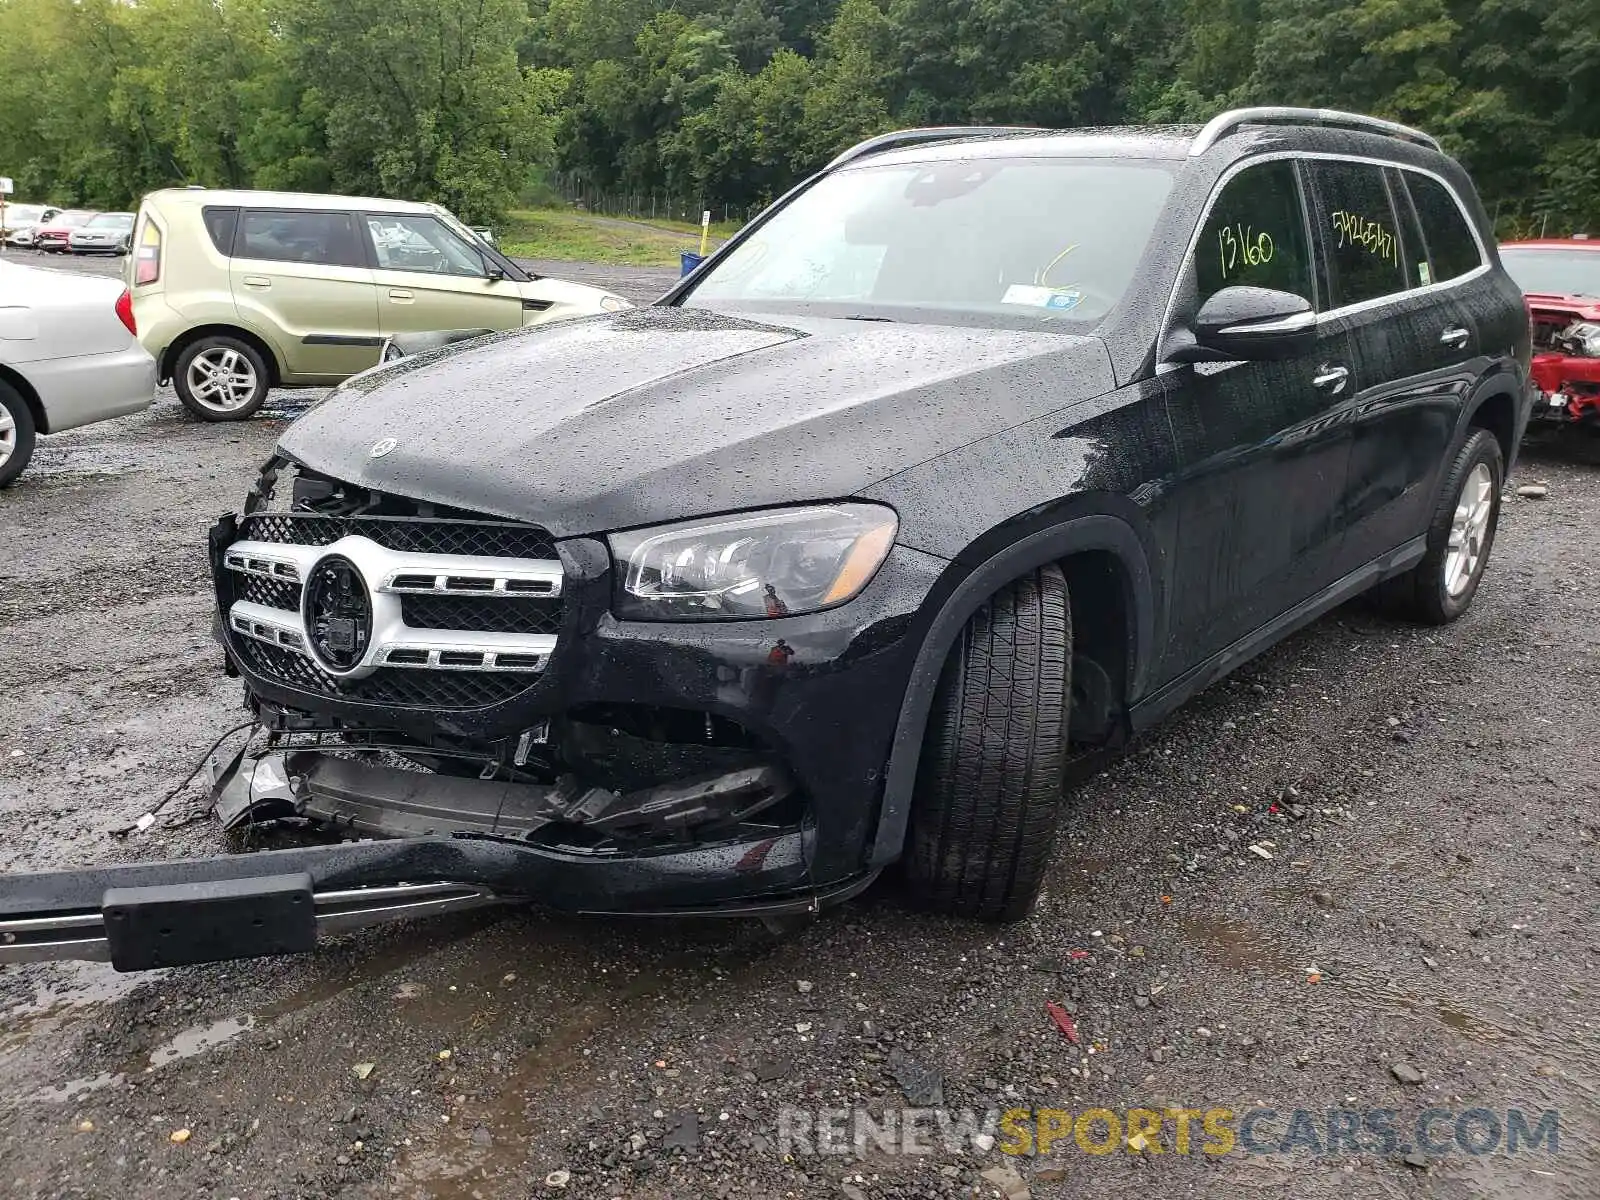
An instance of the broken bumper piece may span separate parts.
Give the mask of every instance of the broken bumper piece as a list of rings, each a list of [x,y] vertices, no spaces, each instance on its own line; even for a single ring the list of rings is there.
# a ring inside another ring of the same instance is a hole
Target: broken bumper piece
[[[234,763],[213,785],[218,815],[227,829],[251,823],[297,816],[367,836],[386,837],[468,834],[523,840],[559,841],[563,831],[589,846],[603,838],[668,839],[693,835],[700,840],[716,829],[735,829],[790,798],[794,785],[777,766],[754,766],[621,793],[600,786],[585,786],[568,777],[550,785],[446,775],[367,762],[317,751],[270,752]]]
[[[787,797],[790,785],[775,767],[754,767],[624,794],[564,782],[536,785],[444,776],[305,751],[246,757],[218,779],[218,810],[231,825],[295,816],[379,839],[208,858],[0,877],[0,963],[72,958],[109,961],[123,971],[309,951],[324,936],[382,923],[522,899],[572,913],[646,915],[717,914],[771,916],[812,912],[864,890],[874,874],[818,885],[810,869],[815,832],[807,824],[763,826],[748,819]]]

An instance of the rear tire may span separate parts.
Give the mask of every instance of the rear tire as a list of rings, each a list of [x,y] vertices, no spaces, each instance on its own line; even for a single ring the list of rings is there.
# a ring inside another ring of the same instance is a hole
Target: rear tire
[[[0,381],[0,488],[8,487],[20,476],[30,462],[36,443],[36,432],[32,412],[19,393],[6,383]]]
[[[1374,594],[1381,607],[1396,617],[1430,625],[1449,624],[1464,614],[1471,605],[1489,558],[1497,527],[1504,476],[1503,454],[1495,436],[1486,430],[1473,429],[1445,472],[1426,540],[1427,548],[1424,558],[1409,571],[1379,585]]]
[[[1015,582],[990,599],[969,621],[945,663],[936,692],[920,760],[903,870],[914,900],[931,911],[988,921],[1015,922],[1032,912],[1048,864],[1063,793],[1071,687],[1072,640],[1069,597],[1063,572],[1051,564]]]
[[[269,389],[269,373],[262,355],[252,346],[237,338],[219,335],[202,338],[187,346],[178,357],[173,374],[173,386],[181,402],[197,418],[210,422],[247,420],[264,405]]]

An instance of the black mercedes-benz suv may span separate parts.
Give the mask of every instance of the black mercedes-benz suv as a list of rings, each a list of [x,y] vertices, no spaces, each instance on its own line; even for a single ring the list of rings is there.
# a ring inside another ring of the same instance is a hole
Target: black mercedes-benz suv
[[[269,741],[220,785],[224,820],[310,819],[363,836],[414,839],[281,860],[318,888],[416,880],[469,884],[580,911],[788,911],[852,894],[890,864],[927,907],[989,920],[1025,916],[1040,887],[1074,758],[1119,743],[1240,663],[1342,601],[1369,590],[1417,621],[1448,623],[1470,606],[1494,538],[1501,488],[1529,413],[1529,322],[1467,175],[1424,134],[1372,118],[1321,111],[1258,108],[1224,114],[1203,128],[909,130],[866,141],[793,190],[651,307],[467,342],[383,366],[348,381],[288,430],[244,507],[211,534],[221,639]],[[185,878],[261,875],[213,866]]]

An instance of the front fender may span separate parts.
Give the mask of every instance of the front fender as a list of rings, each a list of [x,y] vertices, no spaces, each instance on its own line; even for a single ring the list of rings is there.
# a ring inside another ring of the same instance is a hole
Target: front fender
[[[1092,513],[1022,536],[965,571],[961,557],[950,567],[957,580],[936,609],[924,635],[904,695],[887,766],[877,828],[868,865],[879,868],[901,856],[924,735],[939,677],[949,653],[970,617],[1003,586],[1033,570],[1084,551],[1106,551],[1114,554],[1124,569],[1131,606],[1129,661],[1129,693],[1135,697],[1142,692],[1155,638],[1155,590],[1145,546],[1134,527],[1120,517]]]

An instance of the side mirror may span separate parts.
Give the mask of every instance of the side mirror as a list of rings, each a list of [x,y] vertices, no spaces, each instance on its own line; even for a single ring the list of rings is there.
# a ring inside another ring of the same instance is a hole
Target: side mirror
[[[505,271],[497,264],[492,262],[485,262],[484,268],[487,279],[492,282],[496,282],[502,280],[506,277]]]
[[[1205,302],[1192,324],[1193,346],[1184,347],[1174,357],[1176,361],[1281,360],[1310,352],[1316,340],[1316,317],[1309,302],[1299,295],[1279,290],[1236,285],[1218,291]]]

